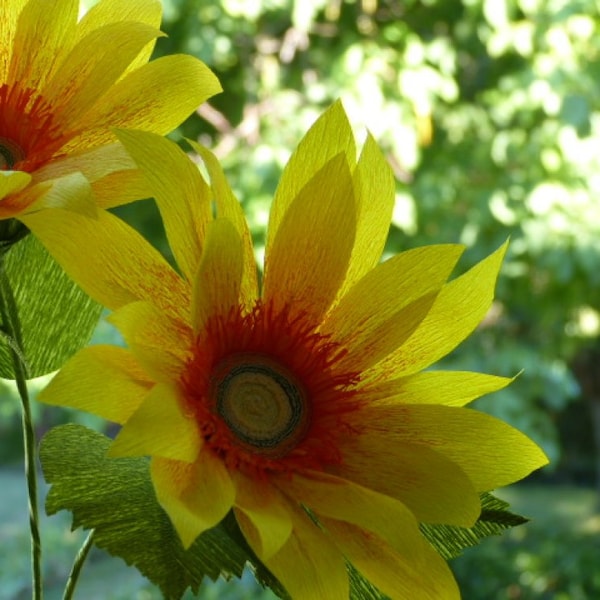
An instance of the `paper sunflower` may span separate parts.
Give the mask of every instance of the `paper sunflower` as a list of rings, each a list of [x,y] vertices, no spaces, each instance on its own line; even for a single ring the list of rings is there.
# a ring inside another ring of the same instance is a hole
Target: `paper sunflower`
[[[476,373],[423,371],[461,342],[480,322],[491,304],[504,246],[457,279],[447,281],[463,249],[457,245],[440,245],[407,250],[380,264],[394,200],[394,179],[373,140],[369,136],[357,161],[352,133],[341,105],[335,104],[311,129],[284,170],[271,210],[263,278],[259,287],[250,235],[239,206],[211,153],[197,147],[211,177],[210,187],[184,153],[168,141],[146,133],[124,132],[119,136],[153,188],[181,274],[176,273],[145,241],[113,216],[103,213],[95,220],[59,210],[25,219],[35,233],[44,219],[53,226],[40,228],[42,241],[88,293],[114,311],[110,318],[123,334],[129,349],[101,345],[84,349],[68,363],[39,398],[44,402],[86,410],[123,425],[109,452],[116,457],[149,455],[155,493],[186,547],[232,510],[248,543],[294,599],[323,600],[348,599],[349,587],[346,559],[390,598],[441,600],[460,596],[447,564],[421,535],[418,522],[473,526],[480,512],[480,492],[514,482],[547,462],[543,452],[524,435],[495,418],[464,407],[470,400],[508,385],[509,379]]]
[[[180,124],[200,103],[220,90],[217,80],[207,67],[191,56],[175,55],[148,62],[156,38],[160,36],[161,4],[155,0],[101,0],[78,22],[79,0],[0,0],[0,220],[52,206],[92,213],[96,204],[106,207],[145,197],[131,161],[111,131],[111,127],[128,127],[166,134]]]

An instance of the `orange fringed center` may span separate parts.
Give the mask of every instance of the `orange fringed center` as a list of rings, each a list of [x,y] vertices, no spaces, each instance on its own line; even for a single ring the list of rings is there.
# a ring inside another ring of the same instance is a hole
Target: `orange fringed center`
[[[182,383],[188,408],[196,418],[205,443],[231,467],[259,477],[270,472],[290,472],[305,468],[320,469],[340,463],[339,436],[347,432],[344,415],[356,409],[354,387],[359,375],[341,371],[335,367],[346,350],[324,336],[318,334],[303,315],[293,315],[287,310],[276,311],[271,307],[258,303],[252,312],[245,314],[238,310],[212,318],[197,340]]]
[[[18,84],[14,85],[2,84],[0,88],[0,170],[18,170],[32,172],[50,159],[65,142],[67,138],[56,125],[54,112],[46,101],[35,90],[27,89],[21,89]]]

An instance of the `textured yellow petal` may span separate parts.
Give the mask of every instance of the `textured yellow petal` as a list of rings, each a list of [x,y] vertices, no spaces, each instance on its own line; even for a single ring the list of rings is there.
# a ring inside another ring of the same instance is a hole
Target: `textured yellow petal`
[[[240,204],[229,186],[219,162],[209,150],[190,140],[189,143],[200,156],[205,164],[210,177],[213,196],[216,207],[216,216],[227,218],[234,226],[243,243],[244,257],[243,279],[241,285],[241,295],[245,306],[251,307],[258,296],[257,271],[251,234],[244,214]]]
[[[279,227],[282,222],[287,211],[297,196],[315,175],[333,158],[341,153],[346,156],[346,161],[349,167],[353,168],[356,162],[356,152],[353,134],[342,104],[338,101],[320,116],[305,135],[290,158],[283,172],[276,191],[270,213],[266,249],[267,255],[271,252],[271,248],[277,236]],[[323,204],[327,205],[327,196],[320,195]]]
[[[103,0],[92,7],[84,16],[78,24],[77,31],[77,39],[81,39],[92,31],[112,22],[125,21],[142,22],[156,29],[160,27],[162,12],[161,3],[157,0],[128,0],[124,2],[120,0]],[[127,70],[131,70],[147,62],[155,45],[151,42],[130,65]]]
[[[349,290],[332,310],[323,324],[321,331],[330,335],[348,350],[346,362],[339,367],[361,371],[371,366],[395,350],[413,333],[429,311],[436,295],[447,280],[463,250],[461,245],[439,245],[414,249],[401,253],[374,268]]]
[[[201,533],[218,524],[227,514],[232,507],[235,497],[235,489],[228,472],[220,459],[209,450],[202,451],[196,461],[190,464],[158,458],[153,458],[151,462],[151,474],[158,501],[167,513],[185,548],[188,548]]]
[[[150,41],[161,35],[160,31],[141,23],[122,22],[109,24],[91,32],[76,44],[61,66],[48,82],[46,99],[57,107],[57,117],[67,130],[76,130],[75,123],[101,98],[106,94],[112,100],[111,86],[119,79],[131,62]]]
[[[206,234],[206,226],[211,217],[211,206],[210,191],[197,168],[188,157],[174,142],[150,132],[120,130],[117,136],[136,163],[146,179],[148,187],[159,208],[170,247],[181,270],[190,282],[196,273],[202,252],[203,241]]]
[[[353,183],[355,196],[357,204],[357,227],[356,238],[349,270],[341,294],[379,263],[388,234],[395,198],[395,181],[392,171],[370,133],[366,140],[357,165],[353,173]]]
[[[397,499],[407,506],[419,521],[469,527],[473,525],[480,513],[480,498],[467,474],[448,458],[428,446],[395,440],[393,444],[386,446],[374,436],[368,434],[347,436],[341,445],[342,463],[335,471],[338,476],[385,495]]]
[[[486,491],[518,481],[533,471],[547,464],[548,460],[540,448],[524,434],[496,418],[470,409],[435,405],[378,405],[357,412],[353,416],[353,423],[363,436],[369,436],[374,455],[386,453],[398,443],[420,444],[430,447],[455,463],[468,475],[477,491]]]
[[[0,20],[0,86],[8,80],[8,74],[11,56],[13,51],[14,41],[18,18],[27,0],[2,0],[2,17]]]
[[[109,316],[108,320],[120,330],[127,344],[139,362],[155,381],[165,383],[173,382],[178,380],[190,355],[193,339],[191,328],[186,324],[168,317],[154,305],[147,302],[135,302],[121,307]]]
[[[354,524],[379,536],[401,552],[410,552],[411,539],[419,536],[418,522],[412,512],[398,500],[361,486],[347,480],[323,473],[309,472],[305,477],[297,475],[288,480],[283,479],[279,484],[285,493],[310,509],[319,517],[328,517]]]
[[[232,309],[239,307],[241,303],[241,285],[243,276],[244,260],[242,242],[232,223],[226,219],[218,218],[209,224],[202,258],[193,285],[191,319],[193,330],[197,333],[202,330],[208,319],[216,314],[226,314]]]
[[[21,89],[41,89],[47,80],[61,63],[73,44],[78,14],[79,0],[64,0],[49,2],[45,0],[30,0],[23,8],[18,20],[7,81],[19,82]]]
[[[265,258],[263,293],[264,300],[279,308],[290,306],[305,314],[317,324],[335,298],[346,274],[354,240],[356,222],[352,184],[345,155],[339,155],[324,166],[302,190],[288,209],[278,228],[277,235]]]
[[[140,235],[118,218],[104,211],[99,211],[96,219],[91,219],[70,211],[55,209],[27,215],[20,218],[33,232],[70,276],[94,299],[110,309],[116,309],[123,305],[140,300],[148,300],[173,317],[184,321],[189,318],[190,291],[185,283],[154,248]]]
[[[98,101],[80,120],[72,124],[72,128],[82,132],[79,136],[75,136],[64,148],[63,152],[71,152],[79,148],[102,145],[114,141],[113,128],[137,129],[151,131],[163,135],[169,133],[194,111],[206,99],[222,90],[217,79],[207,66],[195,58],[185,55],[175,55],[158,58],[128,74],[110,88],[110,93],[104,95]]]
[[[450,352],[472,332],[485,316],[493,301],[495,284],[507,246],[506,243],[496,251],[465,273],[442,288],[428,315],[408,340],[373,369],[373,373],[365,373],[365,380],[382,373],[393,373],[396,377],[411,374],[426,368]]]
[[[448,371],[428,371],[415,374],[407,377],[368,384],[361,388],[361,396],[370,402],[379,401],[384,402],[410,404],[441,404],[451,406],[463,406],[484,395],[500,390],[511,383],[514,379],[472,372]]]
[[[283,585],[293,600],[349,600],[349,581],[343,556],[328,538],[301,509],[289,504],[289,509],[293,522],[293,531],[286,543],[277,553],[263,562]]]
[[[202,443],[202,439],[195,420],[192,416],[185,414],[179,394],[173,385],[156,384],[135,412],[127,421],[109,448],[108,455],[114,457],[151,455],[191,463],[197,459]]]
[[[276,488],[263,481],[254,481],[237,471],[231,474],[236,488],[235,513],[237,521],[246,539],[261,560],[267,559],[277,552],[289,538],[292,531],[292,522],[285,502]]]
[[[32,177],[27,173],[20,171],[6,171],[0,170],[0,211],[2,207],[2,200],[9,195],[18,193],[24,189],[30,184]]]
[[[50,182],[42,182],[27,192],[36,195],[36,199],[27,206],[27,213],[43,209],[54,208],[75,212],[93,218],[97,215],[97,208],[94,200],[90,183],[79,171],[55,179]],[[35,189],[39,187],[39,192]]]
[[[446,563],[434,549],[418,536],[412,536],[406,541],[410,547],[409,551],[401,554],[377,537],[350,524],[323,518],[323,523],[339,548],[353,565],[382,592],[392,600],[460,600],[460,593],[451,571]]]
[[[106,209],[111,208],[132,202],[140,199],[149,198],[151,194],[145,179],[139,170],[135,169],[129,169],[110,173],[92,182],[92,188],[96,205],[101,208]]]
[[[83,349],[67,362],[49,384],[38,396],[38,400],[47,404],[70,407],[89,412],[111,421],[123,424],[135,412],[149,392],[153,384],[131,353],[124,349],[113,346],[95,345]]]

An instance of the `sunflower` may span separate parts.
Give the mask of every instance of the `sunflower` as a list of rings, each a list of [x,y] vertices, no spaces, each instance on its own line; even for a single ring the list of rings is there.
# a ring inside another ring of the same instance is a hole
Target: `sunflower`
[[[478,325],[490,306],[505,245],[458,278],[447,281],[463,249],[457,245],[437,245],[408,250],[380,263],[394,201],[394,180],[372,137],[368,137],[357,160],[351,127],[340,104],[335,104],[313,125],[284,169],[271,210],[262,282],[259,286],[250,235],[240,208],[212,154],[196,145],[211,179],[208,185],[185,154],[169,141],[144,132],[120,132],[119,137],[146,176],[160,209],[180,274],[174,271],[144,240],[113,216],[103,212],[96,220],[61,210],[27,216],[26,222],[68,272],[93,297],[114,311],[109,319],[123,334],[127,348],[98,345],[82,350],[60,371],[40,397],[43,402],[83,409],[123,425],[109,450],[112,457],[149,455],[155,493],[185,547],[232,511],[247,542],[294,599],[347,599],[350,591],[346,560],[391,598],[422,599],[458,598],[459,592],[447,564],[420,534],[419,522],[472,527],[481,511],[479,493],[518,480],[547,462],[543,452],[523,434],[493,417],[464,407],[470,400],[508,385],[510,379],[477,373],[423,370],[455,347]]]
[[[0,0],[0,219],[6,219],[51,206],[93,213],[96,204],[105,208],[149,195],[142,190],[132,162],[111,131],[110,127],[128,127],[150,131],[163,135],[176,128],[202,101],[221,90],[217,80],[207,67],[191,56],[175,55],[148,62],[156,38],[160,37],[161,3],[155,0],[101,0],[78,22],[79,0]]]

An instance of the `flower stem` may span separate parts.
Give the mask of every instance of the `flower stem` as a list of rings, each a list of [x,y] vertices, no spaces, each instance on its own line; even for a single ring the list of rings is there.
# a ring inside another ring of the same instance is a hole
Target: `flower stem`
[[[43,595],[42,585],[41,550],[41,540],[39,528],[38,498],[36,460],[35,450],[36,444],[30,401],[27,386],[27,367],[24,356],[21,338],[17,307],[10,283],[6,275],[1,254],[0,255],[0,315],[3,339],[7,342],[12,359],[14,368],[13,372],[22,406],[22,426],[24,442],[24,450],[25,474],[27,482],[28,492],[32,566],[33,600],[41,600]]]
[[[93,546],[94,530],[91,530],[83,543],[76,556],[71,569],[63,595],[63,600],[71,600],[74,591],[76,587],[81,570],[91,548]]]

